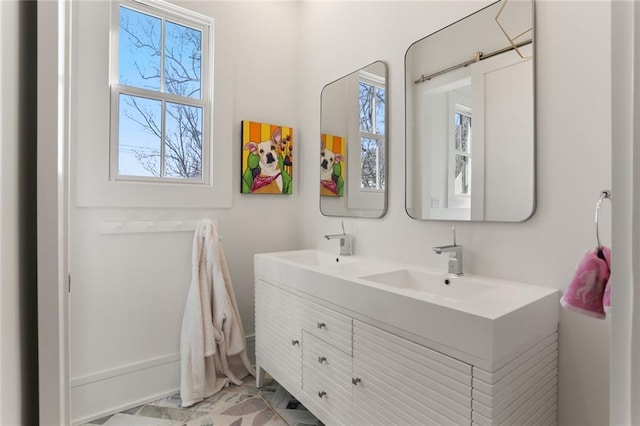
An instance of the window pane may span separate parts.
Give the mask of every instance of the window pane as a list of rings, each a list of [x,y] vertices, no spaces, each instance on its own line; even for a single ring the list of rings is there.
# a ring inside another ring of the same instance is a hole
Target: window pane
[[[385,97],[385,91],[383,88],[375,87],[375,94],[376,106],[375,117],[376,121],[375,132],[377,134],[385,134],[385,110],[386,106]]]
[[[471,187],[471,159],[466,156],[456,155],[456,166],[454,186],[455,195],[470,195]]]
[[[360,127],[360,131],[373,132],[373,86],[360,82],[359,85],[359,105]]]
[[[119,11],[119,83],[131,86],[153,90],[160,90],[161,19],[120,6]]]
[[[455,150],[470,153],[471,149],[471,116],[455,112]]]
[[[378,158],[377,166],[378,178],[378,185],[377,189],[381,190],[385,189],[386,176],[385,175],[385,154],[386,156],[385,148],[383,140],[377,140]]]
[[[167,177],[195,179],[202,179],[202,108],[174,103],[167,103],[165,150],[165,173]]]
[[[369,138],[361,138],[361,188],[372,189],[384,189],[385,184],[384,167],[384,158],[385,154],[383,141]]]
[[[121,94],[119,101],[119,134],[118,157],[118,174],[132,176],[160,176],[161,136],[161,101]]]
[[[170,93],[182,96],[199,99],[201,98],[201,55],[202,35],[201,31],[190,28],[167,21],[165,29],[165,90]]]

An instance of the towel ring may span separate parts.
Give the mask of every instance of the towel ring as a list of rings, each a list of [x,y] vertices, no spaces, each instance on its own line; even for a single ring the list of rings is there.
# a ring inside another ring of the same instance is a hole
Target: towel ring
[[[604,190],[600,192],[600,197],[596,205],[595,219],[596,233],[597,246],[598,248],[602,247],[601,242],[600,244],[599,229],[599,213],[601,205],[604,199],[608,199],[611,200],[611,191],[609,190]]]

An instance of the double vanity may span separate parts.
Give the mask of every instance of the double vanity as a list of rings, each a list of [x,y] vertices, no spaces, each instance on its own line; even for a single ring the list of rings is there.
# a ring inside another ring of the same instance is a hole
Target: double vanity
[[[548,288],[475,276],[455,276],[434,269],[365,257],[335,255],[313,249],[255,255],[256,313],[256,365],[260,387],[265,370],[325,424],[479,424],[555,424],[557,416],[557,357],[558,291]]]

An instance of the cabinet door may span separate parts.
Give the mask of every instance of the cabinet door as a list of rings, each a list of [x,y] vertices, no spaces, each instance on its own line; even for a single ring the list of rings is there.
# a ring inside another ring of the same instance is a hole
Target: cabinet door
[[[299,304],[298,297],[281,289],[260,280],[256,280],[255,295],[256,365],[265,370],[290,392],[299,391],[301,387],[302,337],[298,314]]]
[[[392,334],[355,320],[353,320],[353,402],[354,418],[363,423],[374,425],[414,425],[454,425],[471,424],[471,411],[472,369],[469,365]]]

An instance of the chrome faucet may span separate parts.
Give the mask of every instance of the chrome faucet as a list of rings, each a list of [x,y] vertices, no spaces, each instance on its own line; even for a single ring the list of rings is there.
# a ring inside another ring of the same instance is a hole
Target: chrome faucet
[[[456,244],[456,240],[455,227],[452,227],[453,237],[453,244],[451,245],[439,246],[433,247],[433,251],[437,254],[450,253],[450,256],[448,262],[448,274],[458,276],[463,276],[463,253],[462,246]]]
[[[333,234],[324,236],[327,240],[336,239],[340,239],[340,255],[347,256],[352,255],[352,240],[351,235],[345,233],[344,226],[344,222],[342,222],[342,234]]]

